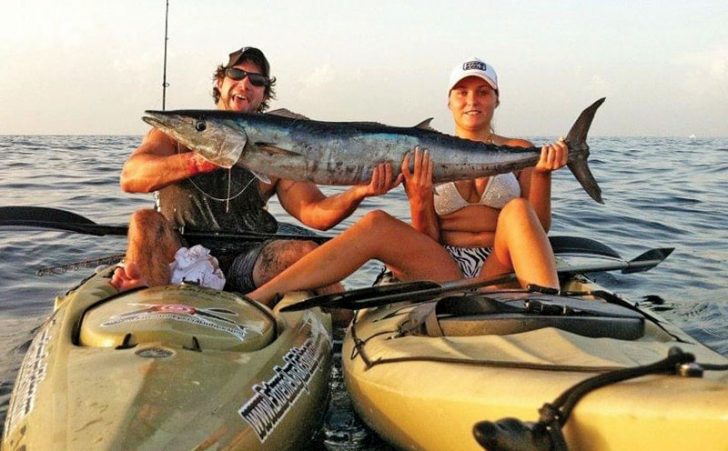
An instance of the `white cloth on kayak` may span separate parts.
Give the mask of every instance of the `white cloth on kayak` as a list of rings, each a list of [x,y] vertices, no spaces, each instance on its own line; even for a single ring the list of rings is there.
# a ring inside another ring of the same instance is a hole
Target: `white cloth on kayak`
[[[171,276],[171,283],[176,284],[184,282],[193,283],[205,287],[222,290],[225,285],[226,280],[216,258],[210,255],[210,250],[200,245],[196,245],[190,248],[183,247],[178,250],[175,255],[175,260],[170,264]]]
[[[517,179],[513,173],[506,173],[504,174],[498,174],[490,177],[482,194],[480,200],[476,203],[471,203],[464,199],[458,190],[454,182],[443,183],[435,186],[434,207],[436,212],[440,217],[454,212],[471,205],[483,205],[494,208],[499,209],[503,208],[507,202],[521,196],[521,190]]]
[[[467,248],[448,245],[442,246],[447,250],[458,265],[465,278],[476,278],[480,273],[486,260],[492,251],[492,249],[488,247],[476,248]]]

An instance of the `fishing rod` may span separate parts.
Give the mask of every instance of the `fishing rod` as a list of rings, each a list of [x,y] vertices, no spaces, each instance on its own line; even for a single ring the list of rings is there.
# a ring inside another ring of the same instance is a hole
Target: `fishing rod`
[[[162,108],[163,112],[166,108],[166,89],[169,85],[166,80],[167,68],[167,53],[168,31],[168,20],[169,4],[169,0],[166,0],[165,19],[165,25],[164,48],[163,71],[163,89]]]

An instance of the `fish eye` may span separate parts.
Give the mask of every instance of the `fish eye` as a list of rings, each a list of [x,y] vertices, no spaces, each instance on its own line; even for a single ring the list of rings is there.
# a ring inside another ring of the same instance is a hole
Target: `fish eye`
[[[204,120],[200,120],[195,123],[195,129],[199,132],[205,131],[206,129],[206,123]]]

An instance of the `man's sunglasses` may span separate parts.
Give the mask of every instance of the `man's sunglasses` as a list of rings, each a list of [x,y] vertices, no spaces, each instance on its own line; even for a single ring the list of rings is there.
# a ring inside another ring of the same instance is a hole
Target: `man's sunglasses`
[[[225,75],[233,80],[240,81],[248,77],[252,85],[259,87],[268,86],[270,82],[269,78],[262,74],[249,72],[233,67],[225,69]]]

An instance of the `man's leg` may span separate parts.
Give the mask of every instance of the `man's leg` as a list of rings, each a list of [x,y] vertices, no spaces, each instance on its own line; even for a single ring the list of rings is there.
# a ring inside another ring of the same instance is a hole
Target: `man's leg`
[[[133,213],[129,222],[128,245],[124,267],[117,268],[111,280],[112,285],[119,291],[123,291],[140,286],[159,286],[169,284],[170,278],[170,271],[169,264],[174,260],[175,254],[181,245],[177,234],[166,219],[159,213],[150,209],[143,209]]]
[[[260,287],[271,279],[291,266],[304,256],[318,247],[318,244],[312,241],[296,240],[276,240],[267,244],[261,251],[255,263],[253,274],[253,279],[256,287]],[[339,282],[322,287],[317,287],[315,290],[317,294],[337,293],[343,291],[343,287]]]

